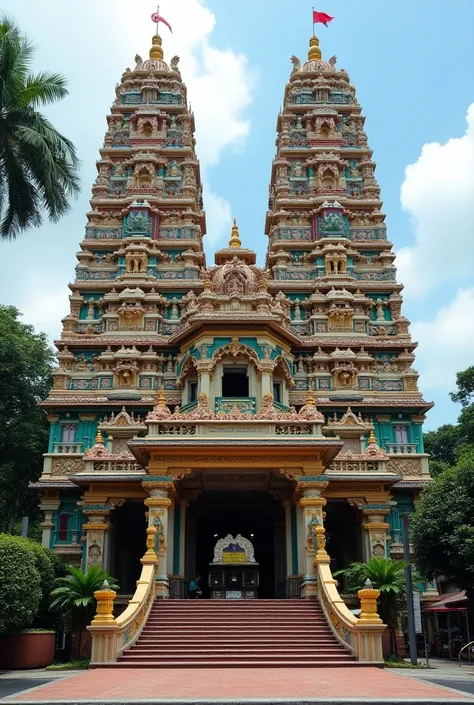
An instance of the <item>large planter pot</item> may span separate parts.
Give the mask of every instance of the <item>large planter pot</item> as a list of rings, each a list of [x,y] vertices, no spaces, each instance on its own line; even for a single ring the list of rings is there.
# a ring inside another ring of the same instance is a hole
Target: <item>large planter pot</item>
[[[92,639],[89,631],[76,629],[72,632],[72,637],[71,658],[74,660],[79,660],[90,659],[92,647]]]
[[[382,639],[383,653],[384,657],[388,657],[392,655],[390,635],[390,631],[387,627],[383,632]],[[406,650],[404,637],[402,633],[398,630],[396,630],[396,635],[397,653],[400,658],[404,658],[406,655]]]
[[[43,668],[51,664],[54,660],[55,640],[55,632],[21,632],[0,636],[0,669],[24,669]]]

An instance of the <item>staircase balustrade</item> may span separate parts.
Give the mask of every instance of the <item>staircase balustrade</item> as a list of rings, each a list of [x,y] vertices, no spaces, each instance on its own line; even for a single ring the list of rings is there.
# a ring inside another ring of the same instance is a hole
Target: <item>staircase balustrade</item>
[[[317,574],[319,600],[326,618],[334,635],[345,646],[351,650],[358,661],[383,665],[382,635],[386,627],[378,615],[376,601],[380,593],[369,584],[357,593],[361,603],[361,613],[359,619],[348,609],[338,591],[337,582],[333,577],[330,567],[330,559],[325,549],[324,527],[317,527],[318,549],[315,559],[315,566]]]
[[[143,627],[146,623],[155,597],[155,581],[158,562],[156,553],[154,549],[155,537],[157,531],[156,527],[147,527],[147,550],[141,561],[143,566],[136,590],[125,611],[117,617],[113,617],[113,602],[117,594],[106,585],[94,593],[97,603],[97,613],[92,622],[87,628],[91,634],[92,644],[91,665],[114,663],[123,650],[135,642],[139,636]]]

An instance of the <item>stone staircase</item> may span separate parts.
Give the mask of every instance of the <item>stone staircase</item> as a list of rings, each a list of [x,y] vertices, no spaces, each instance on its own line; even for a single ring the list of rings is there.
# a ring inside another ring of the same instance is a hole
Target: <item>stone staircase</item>
[[[346,648],[337,641],[327,623],[319,602],[296,600],[249,600],[245,601],[221,600],[155,600],[148,620],[135,644],[125,650],[114,665],[122,668],[237,667],[303,667],[362,666]]]

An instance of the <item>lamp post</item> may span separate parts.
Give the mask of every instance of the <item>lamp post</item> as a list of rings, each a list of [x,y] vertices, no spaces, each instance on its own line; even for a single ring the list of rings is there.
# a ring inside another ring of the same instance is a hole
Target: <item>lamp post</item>
[[[412,569],[410,559],[409,530],[409,517],[407,513],[402,516],[403,536],[403,545],[405,565],[405,576],[407,603],[408,627],[409,648],[410,660],[412,665],[417,665],[417,646],[414,613],[413,592]]]

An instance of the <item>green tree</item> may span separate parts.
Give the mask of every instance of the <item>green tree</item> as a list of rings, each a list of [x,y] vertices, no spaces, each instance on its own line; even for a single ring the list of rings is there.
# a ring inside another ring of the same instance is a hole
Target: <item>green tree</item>
[[[452,401],[460,403],[464,408],[474,402],[474,365],[465,370],[457,373],[456,377],[457,391],[450,394]]]
[[[31,626],[37,614],[42,596],[41,585],[41,578],[33,552],[26,541],[4,534],[0,534],[0,633],[20,630]]]
[[[456,467],[448,469],[435,479],[423,492],[418,506],[412,518],[411,526],[416,565],[423,577],[429,580],[441,575],[461,589],[465,589],[469,599],[470,610],[474,610],[474,449],[465,450]]]
[[[44,413],[38,406],[38,401],[46,397],[50,387],[52,365],[54,357],[44,334],[35,334],[33,327],[20,322],[18,310],[12,307],[0,306],[0,511],[0,531],[10,532],[17,521],[24,515],[34,515],[37,511],[38,497],[28,487],[29,483],[39,477],[42,465],[42,454],[47,448],[48,424]]]
[[[56,221],[69,210],[69,197],[79,192],[78,161],[73,144],[56,130],[47,118],[37,110],[67,96],[66,80],[59,74],[44,72],[31,74],[33,47],[26,37],[12,21],[4,17],[0,22],[0,238],[8,239],[17,237],[24,229],[41,225],[44,211],[52,222]]]
[[[381,557],[372,557],[368,563],[358,562],[352,562],[348,568],[340,570],[334,573],[335,576],[342,575],[346,577],[349,591],[354,592],[364,588],[367,580],[371,582],[373,587],[381,591],[378,601],[378,612],[381,618],[390,630],[390,646],[392,654],[397,655],[396,631],[399,625],[401,612],[406,602],[406,591],[404,570],[407,563],[400,561],[396,561]]]
[[[425,450],[430,456],[430,469],[432,476],[435,476],[449,467],[454,465],[457,461],[459,449],[460,437],[460,430],[458,425],[448,424],[444,424],[434,431],[431,431],[424,434],[424,444]]]

